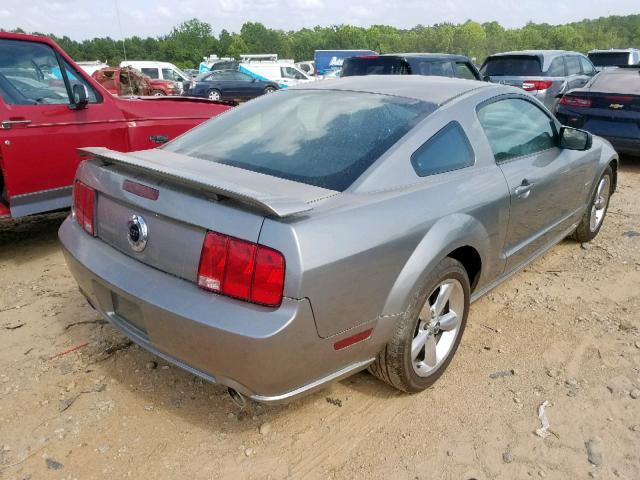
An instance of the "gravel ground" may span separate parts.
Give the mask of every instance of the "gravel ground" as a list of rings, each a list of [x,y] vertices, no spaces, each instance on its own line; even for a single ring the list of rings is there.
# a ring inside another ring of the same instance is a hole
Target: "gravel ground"
[[[473,305],[461,347],[449,370],[433,388],[416,396],[398,393],[364,372],[287,406],[251,406],[242,412],[227,397],[225,389],[204,382],[139,349],[102,322],[82,298],[65,266],[55,235],[64,215],[53,215],[0,225],[0,479],[184,478],[240,478],[509,479],[640,478],[640,182],[640,160],[626,160],[620,173],[619,188],[599,237],[587,246],[566,240],[522,272]],[[543,404],[550,425],[545,439],[537,436],[539,406]]]

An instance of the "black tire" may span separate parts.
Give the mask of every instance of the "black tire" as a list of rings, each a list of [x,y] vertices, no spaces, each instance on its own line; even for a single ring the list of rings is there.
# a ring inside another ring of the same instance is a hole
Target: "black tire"
[[[277,89],[275,87],[271,86],[268,86],[264,88],[264,94],[267,94],[275,92]]]
[[[613,186],[613,175],[611,167],[608,166],[598,181],[593,195],[581,220],[578,226],[572,235],[575,240],[582,243],[591,241],[597,236],[604,222],[608,210],[610,197]],[[597,224],[596,228],[592,228],[591,221],[591,215],[598,196],[598,187],[603,180],[608,177],[609,190],[606,196],[606,203],[601,221]]]
[[[161,90],[153,90],[152,93],[153,96],[166,96],[166,94]]]
[[[375,376],[392,386],[400,390],[411,393],[423,391],[437,381],[444,372],[455,354],[463,334],[469,310],[470,286],[468,275],[462,264],[453,258],[448,257],[443,260],[429,273],[405,314],[397,323],[392,338],[378,355],[376,361],[369,367],[369,371]],[[464,297],[464,310],[456,339],[447,356],[439,366],[427,377],[418,376],[414,370],[411,358],[411,345],[418,325],[420,311],[430,295],[441,283],[448,279],[457,280],[462,286]]]

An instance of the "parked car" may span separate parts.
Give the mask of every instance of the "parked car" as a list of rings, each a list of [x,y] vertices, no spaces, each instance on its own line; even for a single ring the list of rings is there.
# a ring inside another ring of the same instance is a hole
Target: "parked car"
[[[174,82],[176,89],[176,95],[181,95],[186,81],[187,82],[191,82],[191,78],[177,67],[171,63],[167,62],[149,61],[124,61],[120,63],[120,67],[132,67],[137,69],[154,81],[156,79]]]
[[[83,163],[76,174],[74,214],[62,224],[59,234],[66,260],[83,293],[100,315],[138,344],[195,374],[228,387],[234,399],[244,395],[265,403],[288,400],[369,367],[373,374],[400,390],[415,392],[427,388],[442,374],[454,355],[466,323],[470,304],[570,234],[583,243],[594,238],[602,226],[611,194],[615,190],[618,159],[610,144],[586,132],[561,126],[541,103],[517,88],[450,78],[414,76],[367,76],[307,84],[259,97],[154,150],[125,154],[102,148],[82,149],[94,159]]]
[[[139,150],[153,147],[180,134],[211,117],[227,110],[228,106],[202,100],[177,97],[136,99],[123,99],[114,97],[95,80],[78,67],[56,43],[46,37],[0,32],[0,217],[16,217],[66,208],[71,205],[71,187],[76,169],[81,160],[77,153],[79,147],[102,145],[121,151]]]
[[[424,53],[373,55],[347,58],[343,61],[341,77],[369,75],[430,75],[462,78],[476,80],[481,78],[478,71],[469,58],[461,55]]]
[[[178,91],[175,82],[166,80],[155,79],[151,79],[133,67],[108,67],[103,69],[95,71],[91,76],[113,95],[124,96],[144,96],[148,95],[159,96],[176,95]]]
[[[518,87],[523,89],[536,98],[543,102],[550,111],[555,111],[560,97],[570,89],[582,87],[597,73],[590,60],[581,53],[557,50],[532,50],[501,53],[488,56],[479,71],[484,79],[489,81]]]
[[[195,97],[207,98],[211,100],[234,100],[243,101],[251,99],[266,93],[271,93],[279,89],[278,84],[274,82],[259,80],[245,73],[235,70],[217,70],[215,71],[202,74],[196,79],[189,84],[189,88],[185,90],[184,95]]]
[[[314,66],[315,70],[314,74],[321,77],[330,74],[332,71],[341,69],[343,64],[344,59],[357,56],[373,55],[377,55],[377,52],[370,50],[358,49],[360,50],[315,50],[314,55]]]
[[[560,101],[556,115],[560,122],[570,126],[583,129],[603,137],[609,140],[618,153],[622,153],[640,156],[640,65],[610,69],[601,72],[595,77],[583,88],[571,90],[564,95]]]
[[[309,82],[316,79],[308,76],[294,65],[292,61],[280,60],[271,61],[269,60],[259,60],[255,61],[240,62],[238,70],[260,81],[275,82],[279,88],[286,88],[301,83]]]
[[[630,65],[636,65],[640,64],[640,49],[627,48],[629,49],[592,50],[588,52],[588,57],[595,67],[597,71],[611,67],[625,66]]]

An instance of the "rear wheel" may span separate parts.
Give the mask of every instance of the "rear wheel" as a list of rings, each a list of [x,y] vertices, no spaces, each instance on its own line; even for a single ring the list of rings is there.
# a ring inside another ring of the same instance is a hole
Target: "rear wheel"
[[[152,93],[153,96],[166,96],[166,94],[161,90],[153,90]]]
[[[613,177],[611,167],[607,167],[599,181],[597,187],[584,215],[574,233],[573,236],[578,242],[588,242],[597,236],[603,224],[606,213],[608,209]]]
[[[415,296],[411,306],[396,326],[393,336],[370,367],[370,371],[377,377],[396,388],[408,392],[419,392],[429,387],[442,375],[454,356],[465,328],[469,306],[470,288],[468,276],[462,264],[454,259],[447,257],[439,263],[428,276],[422,288]]]
[[[208,99],[214,101],[219,101],[221,98],[221,94],[219,90],[215,89],[212,89],[208,91],[207,96]]]

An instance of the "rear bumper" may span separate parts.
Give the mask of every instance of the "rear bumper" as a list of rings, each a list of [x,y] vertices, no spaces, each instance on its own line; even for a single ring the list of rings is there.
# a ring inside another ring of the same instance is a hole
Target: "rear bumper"
[[[596,117],[585,115],[583,111],[561,107],[558,111],[557,116],[558,120],[565,125],[576,128],[584,129],[609,141],[617,152],[624,154],[640,155],[640,128],[636,127],[634,123],[613,119],[608,119],[601,117]]]
[[[117,329],[136,343],[170,362],[207,380],[230,387],[255,400],[263,402],[277,402],[286,401],[318,389],[328,382],[338,380],[367,367],[375,355],[373,342],[368,340],[339,351],[334,351],[333,344],[339,337],[323,340],[318,336],[309,300],[285,298],[281,306],[275,309],[250,304],[203,291],[191,283],[147,266],[113,249],[100,240],[85,234],[75,222],[68,218],[61,227],[59,233],[66,261],[82,292],[94,308]],[[123,302],[137,312],[135,321],[130,321],[115,312]]]

